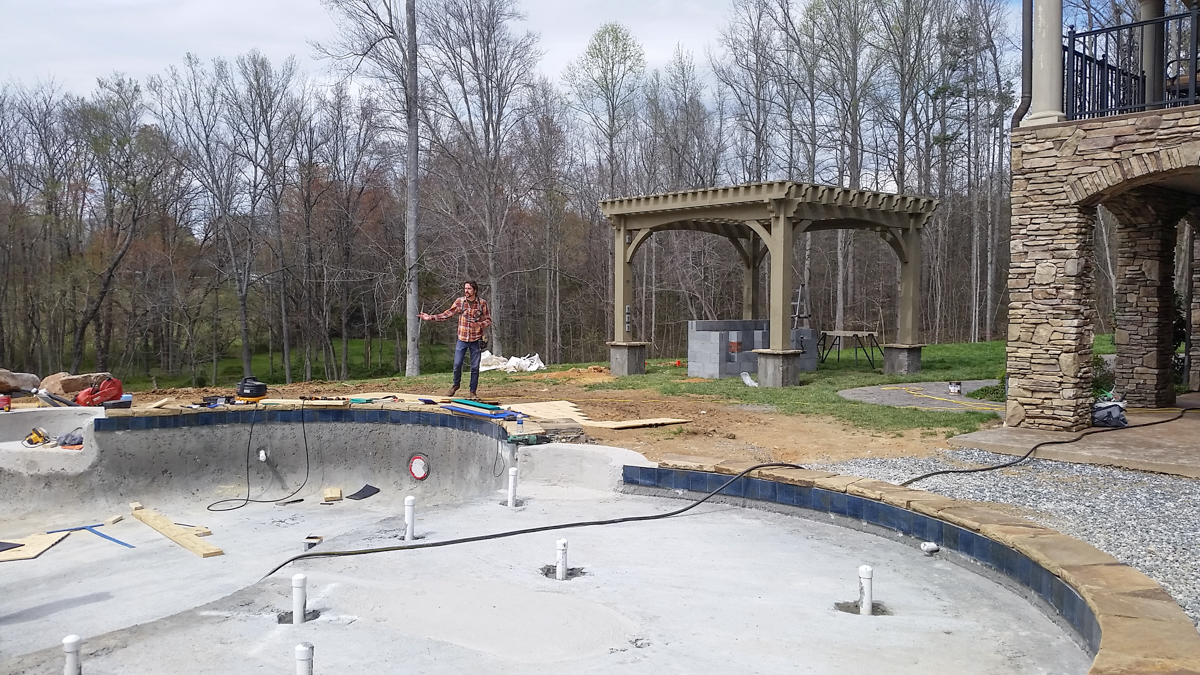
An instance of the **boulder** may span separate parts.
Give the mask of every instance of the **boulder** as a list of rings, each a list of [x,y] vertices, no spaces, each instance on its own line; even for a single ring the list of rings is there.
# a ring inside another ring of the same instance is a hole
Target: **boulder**
[[[25,373],[15,373],[5,369],[0,369],[0,393],[10,393],[20,391],[27,392],[39,386],[40,380],[36,375]]]
[[[59,396],[71,397],[79,391],[98,384],[111,376],[111,373],[105,372],[74,375],[64,372],[60,372],[43,379],[39,387]]]

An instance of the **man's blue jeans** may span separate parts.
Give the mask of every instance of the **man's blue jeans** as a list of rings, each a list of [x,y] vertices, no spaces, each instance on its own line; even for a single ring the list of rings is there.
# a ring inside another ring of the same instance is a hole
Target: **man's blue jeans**
[[[459,339],[456,344],[453,368],[453,385],[456,389],[460,386],[465,352],[469,349],[471,354],[470,361],[470,391],[473,395],[477,391],[479,376],[482,345],[482,341],[465,342]]]

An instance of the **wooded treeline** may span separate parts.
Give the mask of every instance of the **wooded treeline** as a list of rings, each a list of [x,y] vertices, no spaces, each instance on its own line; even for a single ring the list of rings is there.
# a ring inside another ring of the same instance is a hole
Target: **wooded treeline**
[[[193,382],[216,380],[219,359],[239,353],[249,373],[251,353],[271,352],[270,371],[255,374],[272,381],[346,378],[352,338],[366,338],[355,357],[377,373],[403,372],[408,282],[419,282],[419,311],[444,310],[469,277],[480,281],[494,316],[492,350],[506,355],[539,352],[547,363],[605,360],[611,332],[612,234],[596,203],[611,197],[782,179],[936,196],[943,203],[926,231],[922,307],[926,341],[978,340],[1001,336],[1008,223],[1008,124],[1015,102],[1016,49],[1009,4],[1001,0],[733,0],[720,39],[698,55],[679,49],[664,67],[650,70],[636,35],[617,23],[601,26],[557,82],[540,75],[537,36],[518,30],[519,6],[514,0],[417,0],[417,97],[410,96],[404,4],[398,0],[325,0],[342,37],[318,48],[345,69],[346,77],[327,84],[252,51],[232,60],[188,58],[141,83],[115,73],[83,97],[48,84],[10,85],[0,91],[0,366],[39,373],[86,369],[190,375]],[[730,243],[707,234],[674,232],[653,237],[637,257],[636,337],[652,342],[655,357],[684,355],[687,320],[740,317],[741,266]],[[872,233],[843,231],[803,236],[791,264],[807,288],[818,328],[874,330],[893,338],[899,267],[893,252]],[[416,238],[406,237],[409,177],[406,144],[415,117],[419,150]],[[406,265],[405,246],[415,243],[418,264]],[[384,341],[395,344],[394,357],[382,360]],[[439,328],[434,339],[452,340],[450,329]]]

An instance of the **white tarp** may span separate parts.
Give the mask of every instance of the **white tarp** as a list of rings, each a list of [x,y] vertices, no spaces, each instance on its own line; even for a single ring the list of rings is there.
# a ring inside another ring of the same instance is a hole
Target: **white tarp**
[[[491,354],[490,351],[484,350],[481,355],[480,371],[501,370],[508,372],[532,372],[546,367],[538,354],[530,355],[523,357],[512,357],[507,359]]]

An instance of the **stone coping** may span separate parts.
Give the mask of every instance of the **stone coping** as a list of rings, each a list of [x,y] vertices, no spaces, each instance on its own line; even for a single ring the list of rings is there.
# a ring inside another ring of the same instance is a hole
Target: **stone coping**
[[[210,426],[230,424],[300,423],[325,423],[329,422],[387,424],[404,424],[442,427],[478,433],[504,441],[508,441],[508,435],[503,426],[492,420],[462,416],[424,406],[423,410],[414,406],[403,404],[365,403],[339,407],[305,407],[302,411],[298,405],[285,404],[257,407],[242,405],[195,409],[114,409],[106,411],[108,416],[94,419],[95,433]]]
[[[811,470],[775,468],[752,471],[720,494],[770,502],[853,518],[950,549],[1002,574],[1047,602],[1082,638],[1095,659],[1088,675],[1123,675],[1146,674],[1200,675],[1200,634],[1173,598],[1155,581],[1088,544],[1031,521],[981,505],[871,479]],[[707,462],[694,458],[667,458],[656,467],[625,466],[623,476],[626,484],[709,493],[757,462]]]

